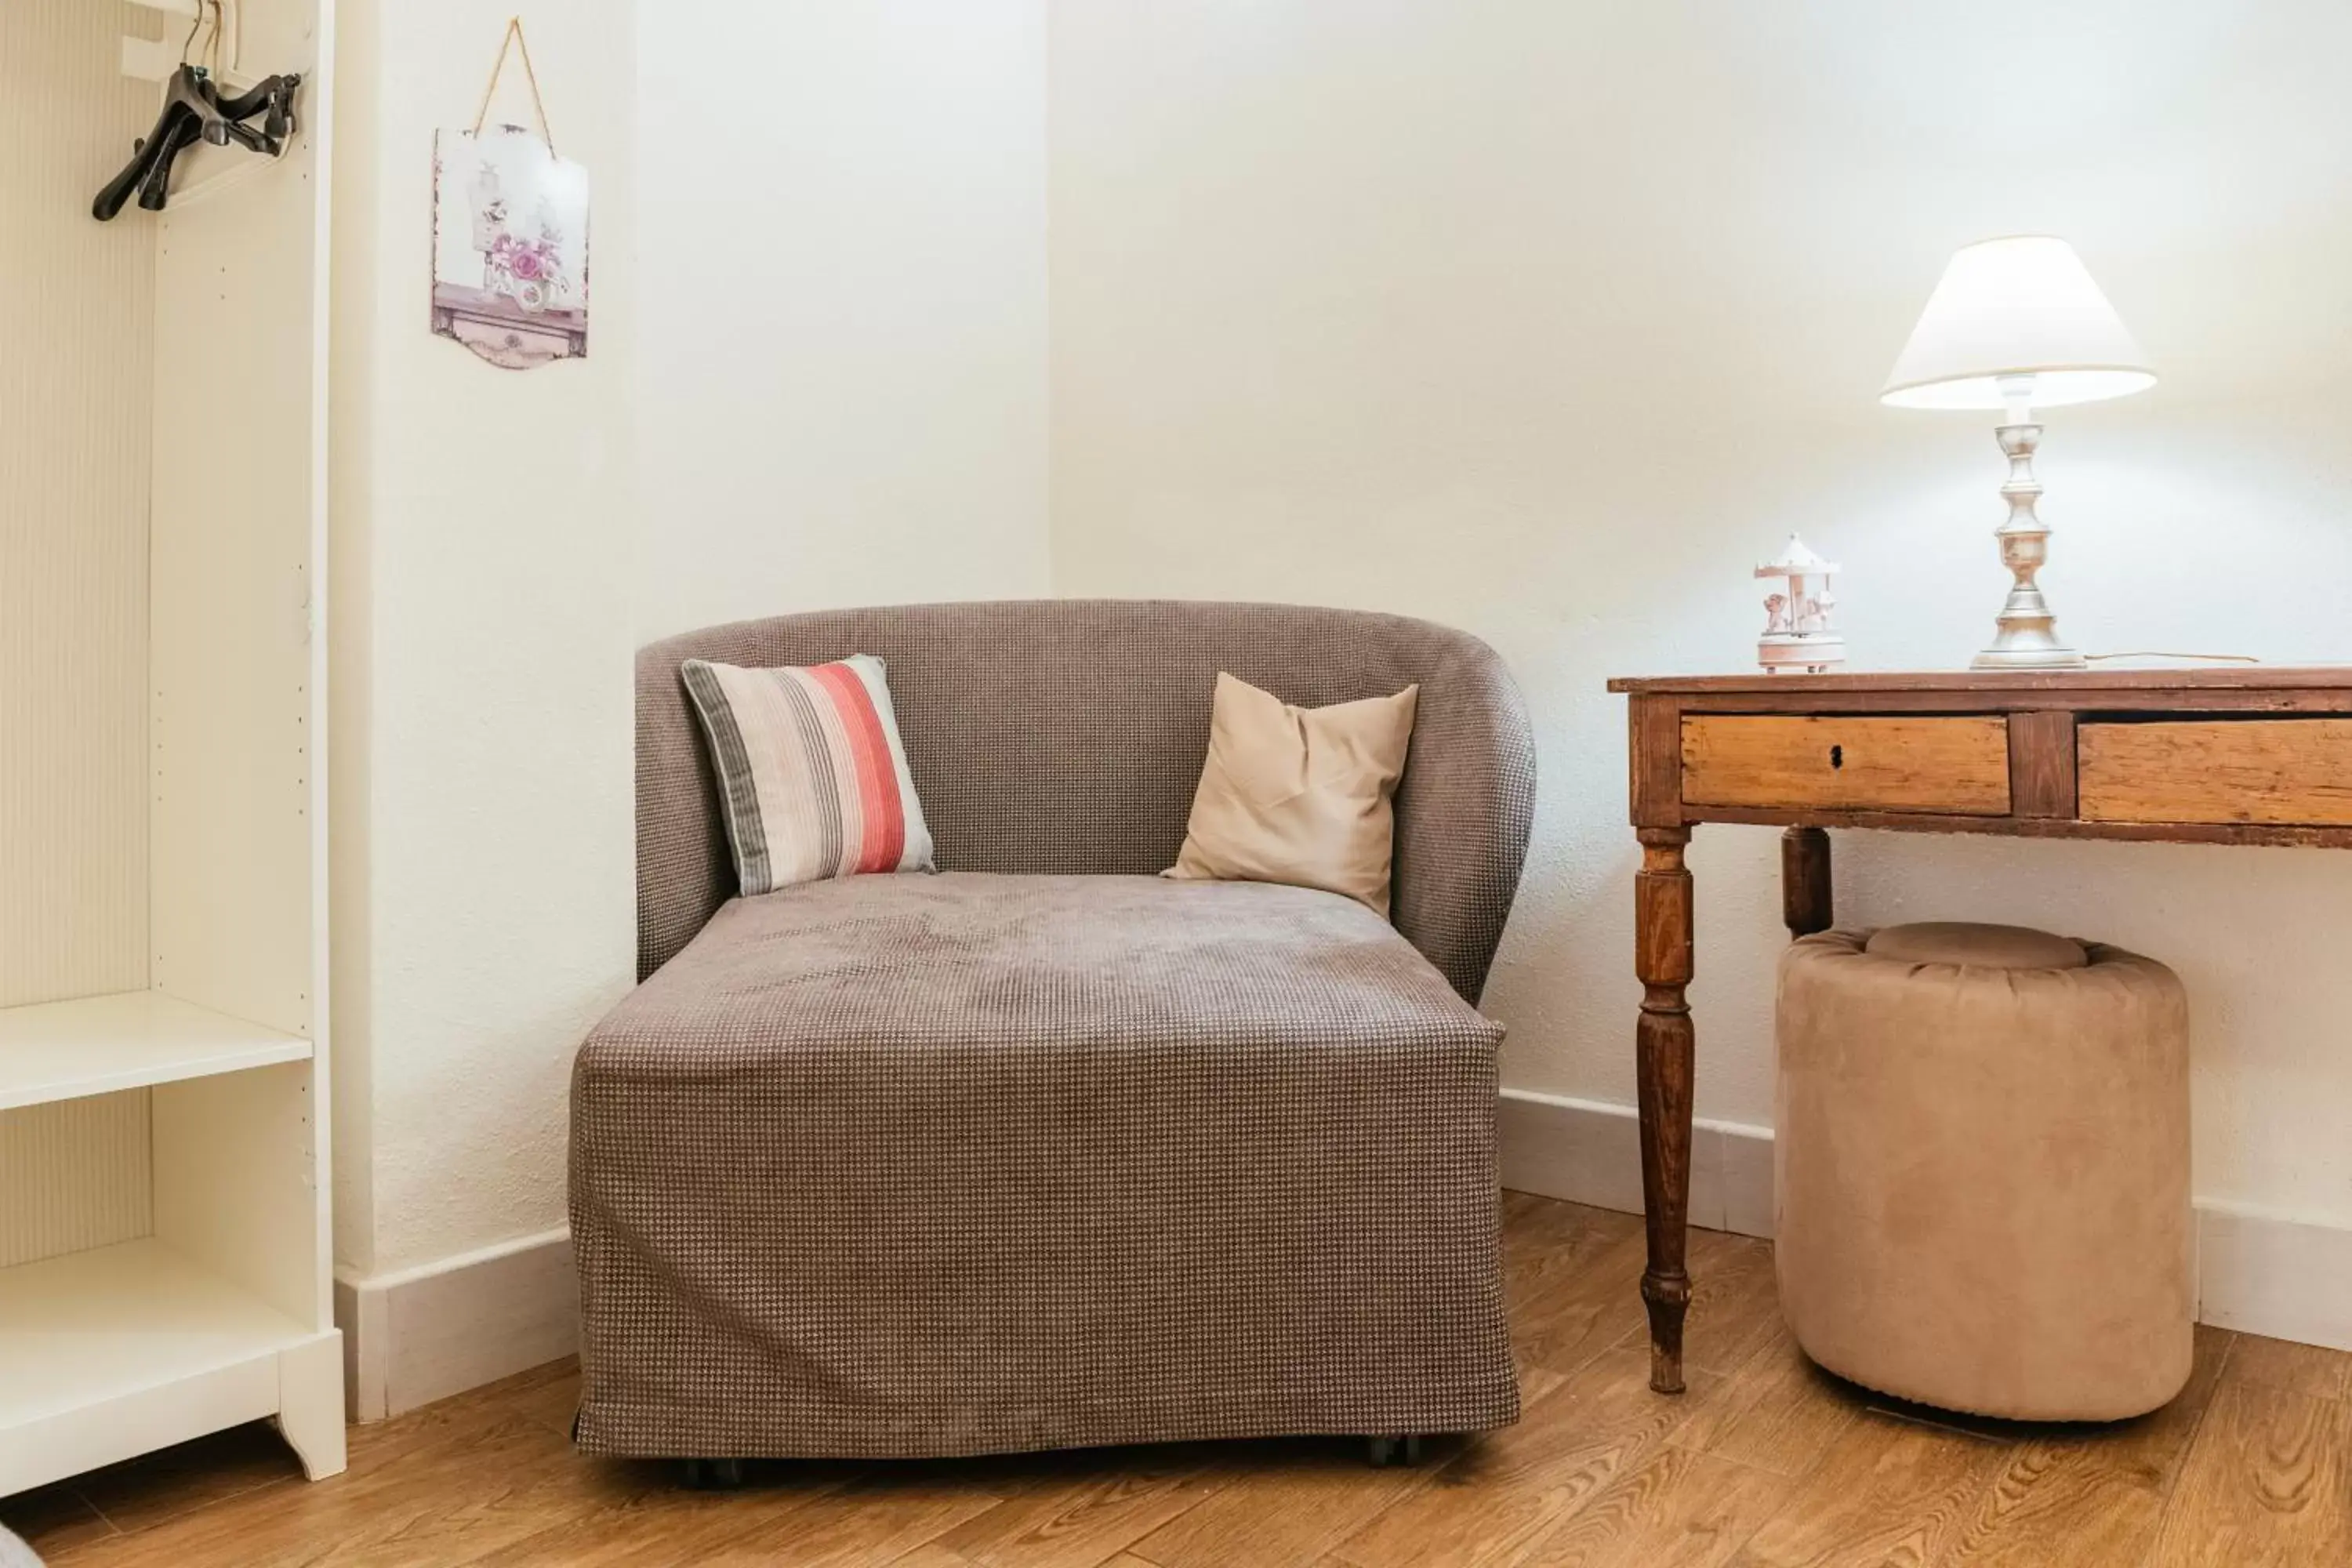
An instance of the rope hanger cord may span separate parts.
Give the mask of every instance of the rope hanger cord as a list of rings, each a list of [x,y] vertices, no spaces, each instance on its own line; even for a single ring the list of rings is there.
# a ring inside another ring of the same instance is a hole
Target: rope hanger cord
[[[520,18],[515,16],[510,18],[490,76],[485,89],[473,129],[474,135],[480,135],[511,47],[519,49],[529,85],[541,133],[552,156],[557,153]]]

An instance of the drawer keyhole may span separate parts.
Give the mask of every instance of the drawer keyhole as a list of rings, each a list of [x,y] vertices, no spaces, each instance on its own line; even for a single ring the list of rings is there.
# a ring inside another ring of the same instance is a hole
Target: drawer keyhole
[[[1833,770],[1842,769],[1843,762],[1843,749],[1842,745],[1832,745],[1830,751],[1830,763]]]

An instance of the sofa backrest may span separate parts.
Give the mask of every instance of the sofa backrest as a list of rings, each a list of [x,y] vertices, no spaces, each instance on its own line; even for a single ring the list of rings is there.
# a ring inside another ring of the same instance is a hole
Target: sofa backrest
[[[817,663],[864,652],[884,658],[908,764],[943,871],[1154,874],[1175,861],[1205,755],[1214,678],[1221,669],[1308,708],[1423,687],[1405,776],[1399,789],[1392,920],[1467,1000],[1476,1002],[1517,884],[1533,805],[1534,748],[1524,708],[1507,669],[1484,642],[1459,631],[1391,615],[1272,605],[1065,600],[947,604],[808,613],[711,627],[652,643],[637,654],[637,845],[640,978],[680,950],[736,889],[710,762],[677,671],[689,657],[752,667]]]

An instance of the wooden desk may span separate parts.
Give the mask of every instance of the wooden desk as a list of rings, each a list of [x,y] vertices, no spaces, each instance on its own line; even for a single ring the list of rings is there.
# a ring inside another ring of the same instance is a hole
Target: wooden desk
[[[1683,1324],[1692,1289],[1685,1265],[1695,1038],[1685,992],[1694,972],[1692,882],[1684,859],[1693,826],[1702,821],[1782,826],[1784,919],[1793,938],[1829,928],[1832,919],[1829,827],[1855,827],[2021,836],[2352,847],[2352,669],[2246,667],[2221,670],[1738,676],[1612,680],[1610,690],[1628,695],[1631,814],[1643,852],[1635,900],[1636,970],[1645,990],[1637,1031],[1639,1106],[1649,1250],[1642,1288],[1652,1331],[1654,1389],[1681,1390]]]

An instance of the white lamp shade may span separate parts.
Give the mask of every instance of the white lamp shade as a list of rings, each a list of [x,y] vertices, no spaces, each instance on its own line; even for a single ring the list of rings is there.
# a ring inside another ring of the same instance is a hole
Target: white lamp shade
[[[1895,406],[1937,409],[2000,409],[2006,405],[2000,377],[2032,374],[2032,404],[2052,406],[2124,395],[2154,384],[2156,373],[2072,247],[2064,239],[2036,236],[1988,239],[1954,254],[1888,378],[1881,401]]]

